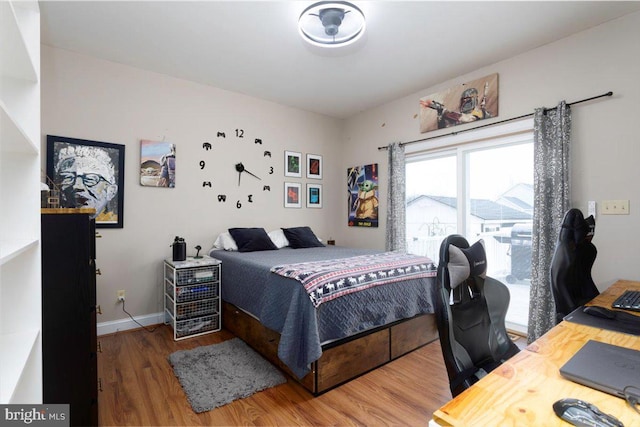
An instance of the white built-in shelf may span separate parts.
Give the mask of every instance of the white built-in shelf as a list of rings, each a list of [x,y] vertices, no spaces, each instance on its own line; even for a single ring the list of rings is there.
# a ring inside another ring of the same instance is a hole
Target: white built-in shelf
[[[8,262],[12,259],[16,257],[30,249],[38,244],[39,239],[35,238],[36,239],[20,239],[13,241],[0,241],[0,266]]]
[[[0,404],[17,403],[42,403],[41,280],[40,229],[40,138],[40,17],[38,1],[14,1],[0,0],[0,207],[0,316]]]
[[[22,126],[12,115],[8,110],[4,102],[0,98],[0,134],[3,140],[3,144],[0,145],[0,151],[5,152],[30,153],[36,153],[39,151],[39,147],[35,143],[27,134]]]
[[[11,61],[5,61],[2,65],[2,74],[5,76],[29,80],[34,82],[38,82],[38,71],[35,66],[36,62],[33,57],[32,50],[25,41],[30,38],[33,31],[33,26],[38,24],[39,19],[38,14],[34,12],[27,2],[23,5],[2,1],[0,4],[0,41],[0,58],[11,58]]]
[[[12,334],[0,335],[0,346],[4,351],[0,352],[0,404],[7,404],[11,402],[11,399],[22,375],[25,367],[40,333],[40,330],[28,330]]]

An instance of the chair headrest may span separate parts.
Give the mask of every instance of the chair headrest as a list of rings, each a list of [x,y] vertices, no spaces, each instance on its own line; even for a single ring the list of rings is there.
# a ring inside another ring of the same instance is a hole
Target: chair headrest
[[[452,289],[455,288],[470,277],[477,277],[486,278],[487,265],[484,241],[481,239],[468,248],[463,248],[450,244],[448,249],[449,253],[449,258],[447,268],[449,272],[449,284]]]
[[[561,230],[559,236],[559,240],[562,242],[571,242],[577,245],[581,243],[586,239],[591,240],[593,237],[595,230],[595,220],[592,215],[585,219],[582,213],[579,209],[573,208],[567,211],[563,219]]]

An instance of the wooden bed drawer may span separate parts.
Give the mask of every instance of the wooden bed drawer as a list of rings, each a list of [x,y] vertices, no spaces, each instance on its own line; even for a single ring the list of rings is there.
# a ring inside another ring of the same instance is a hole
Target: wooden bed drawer
[[[223,324],[225,328],[244,341],[269,361],[292,377],[296,378],[289,368],[278,358],[278,346],[280,337],[279,333],[267,328],[254,318],[231,304],[223,302]],[[301,384],[310,391],[314,393],[316,389],[315,382],[315,372],[312,371],[302,379],[297,379]]]
[[[402,323],[397,324],[391,327],[391,360],[403,355],[438,338],[438,332],[434,314],[428,314],[416,317]]]
[[[301,379],[297,379],[290,370],[277,356],[280,335],[264,326],[254,318],[231,304],[223,302],[223,324],[225,328],[244,341],[261,354],[268,360],[302,384],[305,388],[316,396],[369,371],[383,365],[391,360],[432,341],[438,338],[434,314],[426,314],[366,333],[359,336],[326,346],[320,359],[313,363],[311,372]]]
[[[253,317],[231,305],[227,303],[223,303],[224,307],[223,312],[223,325],[237,336],[247,342],[257,351],[273,362],[278,360],[277,352],[280,334],[265,327]]]
[[[317,393],[325,391],[341,383],[345,382],[388,362],[390,358],[389,351],[389,329],[384,329],[338,346],[323,351],[322,357],[316,363],[318,371],[323,374],[318,376]]]

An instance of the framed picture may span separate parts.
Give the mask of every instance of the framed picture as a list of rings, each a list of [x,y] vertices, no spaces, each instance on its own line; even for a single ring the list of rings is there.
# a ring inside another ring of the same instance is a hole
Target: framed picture
[[[420,132],[423,133],[439,129],[451,127],[480,120],[497,117],[499,96],[498,87],[498,74],[494,73],[485,77],[451,87],[442,91],[419,98],[419,109]]]
[[[306,204],[307,208],[322,208],[322,185],[318,184],[307,184],[307,193]]]
[[[378,198],[379,194],[378,181],[378,163],[373,164],[353,166],[347,169],[348,218],[348,226],[353,227],[378,227],[378,215],[379,205]]]
[[[164,141],[141,140],[140,173],[140,184],[143,186],[175,188],[176,150],[175,144]]]
[[[296,183],[284,182],[284,204],[285,208],[301,208],[301,183]]]
[[[318,179],[322,179],[322,156],[313,154],[307,154],[306,159],[307,157],[307,163],[306,174],[307,178]]]
[[[94,216],[97,228],[123,228],[124,180],[124,167],[125,149],[124,145],[47,135],[47,175],[60,192],[60,206],[64,208],[92,208],[96,211]]]
[[[300,152],[285,151],[285,176],[292,177],[302,177],[301,165],[302,155]]]

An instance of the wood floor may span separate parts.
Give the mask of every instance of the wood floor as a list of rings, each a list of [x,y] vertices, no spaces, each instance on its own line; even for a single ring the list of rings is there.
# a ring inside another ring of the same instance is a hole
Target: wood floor
[[[142,329],[98,337],[103,351],[98,356],[98,367],[102,390],[99,394],[99,422],[101,426],[127,425],[132,426],[227,426],[244,425],[279,426],[310,425],[316,426],[335,425],[385,426],[390,425],[426,426],[433,412],[452,398],[438,340],[337,388],[315,397],[290,378],[286,383],[205,413],[197,414],[193,412],[167,360],[168,355],[175,351],[219,342],[232,338],[232,334],[225,331],[174,342],[170,327],[160,324],[153,333]]]

